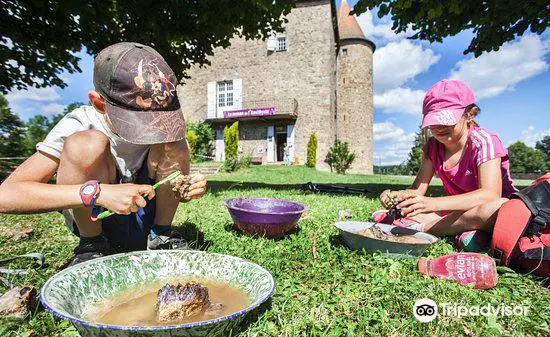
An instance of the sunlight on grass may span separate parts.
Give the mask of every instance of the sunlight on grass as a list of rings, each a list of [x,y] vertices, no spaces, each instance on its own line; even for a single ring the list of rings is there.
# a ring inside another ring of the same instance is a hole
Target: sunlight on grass
[[[337,231],[332,225],[337,219],[338,210],[350,209],[354,220],[369,220],[369,214],[380,207],[376,194],[387,188],[398,189],[406,188],[412,181],[413,177],[339,175],[316,171],[305,167],[259,166],[231,174],[221,173],[209,177],[209,190],[203,199],[180,205],[175,221],[188,227],[195,227],[204,234],[204,246],[209,251],[238,256],[260,264],[272,273],[278,284],[269,309],[248,327],[240,336],[483,336],[503,335],[508,336],[547,335],[549,331],[547,313],[550,293],[531,278],[512,273],[501,274],[498,286],[491,290],[481,291],[459,286],[452,282],[421,276],[416,269],[416,260],[398,260],[352,252],[342,245]],[[46,255],[48,267],[14,279],[15,284],[32,284],[38,287],[59,268],[71,258],[73,248],[77,241],[64,227],[61,215],[56,212],[38,215],[16,216],[0,215],[0,233],[14,226],[26,225],[35,229],[29,238],[15,242],[0,234],[0,258],[37,250]],[[298,223],[299,231],[279,241],[243,236],[232,229],[230,216],[222,204],[223,200],[237,196],[274,197],[302,202],[310,208]],[[500,304],[529,306],[529,315],[525,317],[497,317],[496,321],[481,317],[454,318],[446,317],[425,324],[417,322],[412,315],[412,307],[416,299],[428,297],[438,302],[448,302],[469,305]],[[41,308],[30,319],[19,322],[0,320],[0,336],[79,336],[67,322],[56,319]],[[373,192],[370,197],[312,194],[299,191],[300,186],[309,181],[319,183],[330,183],[364,187]],[[425,255],[433,257],[452,252],[452,246],[442,240],[429,249]],[[429,194],[438,195],[442,193],[440,183]],[[311,254],[315,242],[316,260]],[[16,263],[12,267],[25,265]]]

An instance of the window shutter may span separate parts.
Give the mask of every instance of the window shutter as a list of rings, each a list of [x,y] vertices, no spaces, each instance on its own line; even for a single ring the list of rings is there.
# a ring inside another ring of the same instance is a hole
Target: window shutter
[[[242,109],[243,104],[242,103],[242,79],[234,79],[233,82],[233,109],[238,110]]]
[[[216,130],[216,138],[215,145],[216,143],[215,151],[215,155],[216,161],[224,161],[225,159],[225,152],[224,135],[224,131],[223,127]]]
[[[216,98],[216,82],[209,82],[207,86],[207,118],[210,119],[216,118],[217,99]]]
[[[274,126],[268,126],[267,129],[267,143],[268,141],[267,148],[267,162],[275,162],[275,156],[274,135]]]
[[[278,42],[277,36],[273,31],[268,38],[267,41],[267,50],[270,51],[275,51],[277,50]]]
[[[293,161],[295,154],[294,145],[295,137],[294,128],[294,124],[293,126],[292,124],[287,126],[287,145],[289,148],[289,157],[291,162]]]

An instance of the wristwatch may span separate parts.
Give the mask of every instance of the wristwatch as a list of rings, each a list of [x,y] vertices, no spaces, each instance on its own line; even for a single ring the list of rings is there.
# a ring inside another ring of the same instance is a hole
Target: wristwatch
[[[100,185],[99,187],[100,181],[98,180],[91,180],[86,182],[81,186],[80,191],[80,195],[82,202],[85,207],[92,207],[91,218],[94,221],[96,221],[98,216],[101,212],[101,207],[95,205],[95,201],[96,201],[100,193]]]
[[[93,207],[96,200],[99,195],[100,191],[99,180],[91,180],[86,182],[81,186],[80,191],[80,195],[82,202],[85,207]]]

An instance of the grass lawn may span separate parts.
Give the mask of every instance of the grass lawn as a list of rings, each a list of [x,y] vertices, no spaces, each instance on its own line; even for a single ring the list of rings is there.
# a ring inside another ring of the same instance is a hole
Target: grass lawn
[[[407,187],[413,178],[405,177],[339,175],[319,172],[303,167],[259,166],[232,174],[220,173],[209,177],[209,190],[203,199],[180,205],[175,222],[187,228],[197,228],[204,236],[203,249],[245,258],[261,265],[271,272],[277,281],[276,291],[265,311],[238,336],[532,336],[548,336],[550,332],[548,313],[550,306],[550,291],[540,285],[537,280],[511,272],[500,273],[498,286],[491,290],[476,290],[460,286],[452,282],[421,276],[416,269],[416,260],[399,260],[350,252],[342,243],[332,223],[336,221],[338,209],[350,209],[354,216],[352,220],[368,220],[370,213],[379,207],[377,193],[387,188],[397,189]],[[71,259],[72,249],[77,241],[64,227],[61,215],[54,213],[19,216],[0,215],[0,258],[33,251],[41,252],[46,256],[48,267],[14,278],[15,284],[32,284],[39,287],[62,266]],[[309,209],[299,222],[299,231],[279,241],[242,236],[232,229],[230,217],[222,204],[222,200],[237,196],[277,197],[298,201],[308,205]],[[525,305],[529,307],[528,316],[490,317],[461,317],[440,316],[432,323],[420,323],[412,316],[412,307],[416,299],[427,297],[439,303],[447,302],[462,305]],[[39,308],[32,318],[20,322],[0,320],[0,336],[78,336],[74,328]],[[353,186],[365,186],[376,194],[369,197],[308,194],[299,190],[300,185],[309,181],[323,183],[343,183]],[[16,241],[7,238],[9,230],[29,225],[34,231],[29,238]],[[430,248],[424,256],[435,257],[452,252],[452,246],[442,240]],[[437,186],[429,192],[434,195],[442,194],[441,185]]]

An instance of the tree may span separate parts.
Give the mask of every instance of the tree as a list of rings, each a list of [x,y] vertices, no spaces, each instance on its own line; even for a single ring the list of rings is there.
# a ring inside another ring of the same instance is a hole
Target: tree
[[[46,116],[40,115],[36,115],[28,120],[26,124],[26,134],[24,144],[26,150],[26,154],[29,156],[36,152],[36,144],[44,140],[50,130],[51,125],[49,120]]]
[[[307,157],[306,166],[309,167],[315,167],[316,163],[318,142],[315,133],[312,133],[308,142],[307,147]]]
[[[349,144],[347,142],[343,142],[336,140],[332,147],[328,151],[325,161],[330,167],[332,173],[333,168],[338,174],[344,174],[350,167],[355,158],[355,153],[350,152],[349,148]]]
[[[536,142],[536,149],[540,150],[544,155],[546,160],[546,165],[547,169],[550,169],[550,136],[546,136],[541,140]]]
[[[533,148],[529,147],[522,142],[518,141],[508,147],[509,154],[510,160],[510,169],[511,173],[540,173],[546,171],[546,165],[544,155],[540,150]]]
[[[226,160],[238,160],[238,145],[239,135],[238,126],[238,122],[234,122],[231,126],[225,126],[224,131],[224,138],[225,156]]]
[[[16,114],[14,114],[8,106],[8,102],[2,94],[0,94],[0,157],[22,157],[25,151],[23,144],[24,136],[24,124]]]
[[[453,36],[464,30],[472,30],[474,37],[463,54],[472,53],[477,57],[484,51],[495,51],[506,42],[513,40],[517,36],[521,36],[529,29],[532,33],[542,34],[550,24],[550,9],[546,0],[521,1],[506,0],[502,1],[456,0],[443,1],[439,0],[414,1],[410,0],[359,0],[352,12],[357,15],[363,13],[368,9],[378,8],[378,18],[389,14],[393,22],[392,30],[397,33],[404,32],[410,27],[414,33],[410,38],[441,42],[444,37]]]
[[[217,47],[228,47],[234,35],[248,39],[267,38],[272,30],[281,31],[285,18],[295,4],[295,0],[241,0],[237,2],[226,0],[173,0],[155,1],[151,0],[131,1],[48,0],[44,1],[17,0],[1,2],[0,11],[1,32],[0,43],[0,62],[3,68],[0,80],[0,93],[14,88],[23,89],[29,86],[44,87],[56,85],[62,87],[67,86],[60,75],[65,71],[71,73],[80,72],[78,53],[84,48],[91,55],[95,55],[108,45],[123,41],[133,41],[153,46],[166,60],[178,77],[193,64],[203,65],[209,63],[206,58]]]
[[[422,160],[422,155],[423,153],[422,148],[424,144],[428,138],[428,133],[421,130],[415,136],[414,144],[409,153],[408,159],[405,165],[406,174],[415,175],[419,171]]]
[[[213,142],[215,138],[215,134],[212,128],[208,123],[202,122],[195,123],[190,121],[187,125],[188,130],[194,132],[196,137],[195,152],[195,156],[197,161],[204,161],[207,156],[210,156],[213,150]]]

